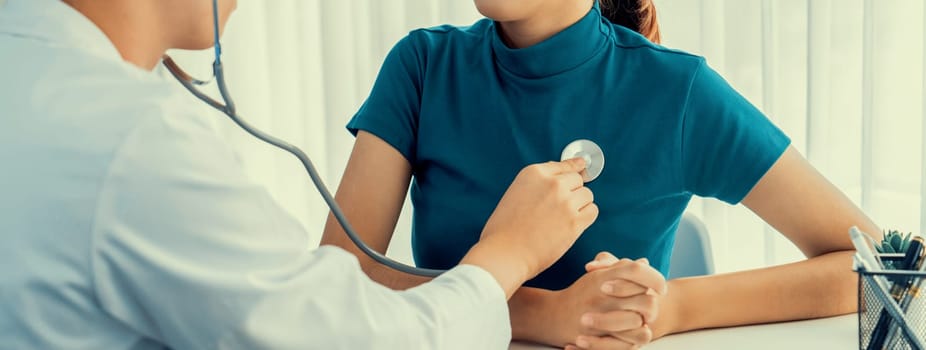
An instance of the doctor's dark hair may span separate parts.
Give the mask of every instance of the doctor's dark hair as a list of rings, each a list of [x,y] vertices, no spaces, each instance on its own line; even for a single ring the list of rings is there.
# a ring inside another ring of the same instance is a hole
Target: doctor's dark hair
[[[654,43],[660,43],[660,32],[658,26],[656,11],[653,0],[599,0],[602,13],[608,20],[615,24],[628,28],[641,34]]]

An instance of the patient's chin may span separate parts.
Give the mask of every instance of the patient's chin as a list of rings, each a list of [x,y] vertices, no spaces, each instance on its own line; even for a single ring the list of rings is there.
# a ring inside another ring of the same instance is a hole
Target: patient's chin
[[[190,38],[180,43],[174,49],[191,50],[202,50],[210,48],[214,46],[213,37],[211,36],[201,38]]]
[[[504,22],[516,20],[520,14],[512,4],[507,4],[503,1],[494,1],[478,0],[475,1],[478,12],[484,16],[493,20],[501,22]]]

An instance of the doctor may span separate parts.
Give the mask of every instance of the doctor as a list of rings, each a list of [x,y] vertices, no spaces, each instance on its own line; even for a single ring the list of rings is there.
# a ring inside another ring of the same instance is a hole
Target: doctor
[[[270,198],[265,190],[245,177],[231,148],[211,128],[210,119],[222,116],[194,114],[193,99],[176,83],[151,72],[169,48],[200,49],[212,45],[211,0],[0,0],[0,235],[0,347],[15,349],[211,349],[215,348],[472,349],[507,348],[510,337],[506,300],[520,284],[552,264],[597,217],[597,208],[581,180],[582,160],[529,165],[515,180],[485,227],[480,240],[455,268],[426,284],[399,293],[374,283],[364,275],[353,255],[332,246],[312,250],[307,247],[307,233]],[[222,0],[218,11],[223,24],[235,6],[235,0]]]

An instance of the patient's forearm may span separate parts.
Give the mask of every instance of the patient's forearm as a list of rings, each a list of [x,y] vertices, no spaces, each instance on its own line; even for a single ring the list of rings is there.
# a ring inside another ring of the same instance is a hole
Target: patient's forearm
[[[370,258],[366,256],[360,256],[361,265],[365,273],[373,280],[389,288],[396,290],[403,290],[418,286],[431,280],[433,278],[419,276],[406,273],[395,270],[374,261]]]
[[[669,294],[665,302],[667,307],[676,311],[669,317],[654,325],[654,334],[658,336],[691,330],[823,317],[850,313],[856,310],[856,289],[857,277],[851,269],[851,251],[837,251],[792,264],[720,275],[680,279],[669,281]]]
[[[522,287],[509,299],[509,310],[513,339],[529,341],[546,344],[560,344],[565,336],[557,329],[551,329],[549,321],[556,319],[552,313],[556,312],[549,305],[553,299],[555,292],[542,289],[527,287]]]

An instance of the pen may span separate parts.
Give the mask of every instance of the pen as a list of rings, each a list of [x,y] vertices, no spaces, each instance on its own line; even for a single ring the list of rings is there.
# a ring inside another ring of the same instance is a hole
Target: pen
[[[868,271],[876,273],[883,271],[884,266],[881,263],[880,259],[876,258],[866,240],[867,235],[859,230],[856,226],[852,226],[849,230],[850,239],[856,250],[856,254],[855,254],[860,265]],[[875,282],[875,285],[883,290],[885,294],[889,294],[889,286],[884,276],[878,275],[871,275],[871,280]]]
[[[915,237],[910,243],[909,247],[905,253],[904,258],[898,270],[909,271],[917,270],[924,248],[924,240],[920,237]],[[891,295],[895,300],[899,302],[912,282],[913,277],[897,276],[891,289]]]
[[[919,291],[923,284],[924,278],[918,276],[912,278],[912,282],[911,285],[902,298],[899,305],[904,314],[905,315],[914,298],[918,297]],[[901,336],[897,334],[901,329],[895,324],[891,324],[887,337],[889,343],[887,348],[891,349],[895,348],[897,342],[900,340]],[[926,256],[921,256],[917,270],[919,273],[926,272]],[[921,237],[915,237],[914,240],[918,240],[923,241]]]
[[[875,256],[866,240],[866,234],[859,230],[856,226],[852,226],[849,231],[850,238],[857,252],[864,263],[868,265],[867,268],[874,270],[876,268],[881,271],[884,268],[879,259]],[[871,271],[874,272],[881,272],[879,271]]]
[[[886,310],[882,310],[877,323],[871,334],[868,350],[875,350],[882,349],[889,333],[896,333],[891,329],[893,325],[891,316]],[[907,271],[916,269],[922,255],[924,248],[924,242],[922,238],[916,237],[911,243],[905,254],[899,270]],[[911,278],[901,276],[896,279],[890,290],[890,294],[893,300],[900,302],[906,293],[910,286]]]

